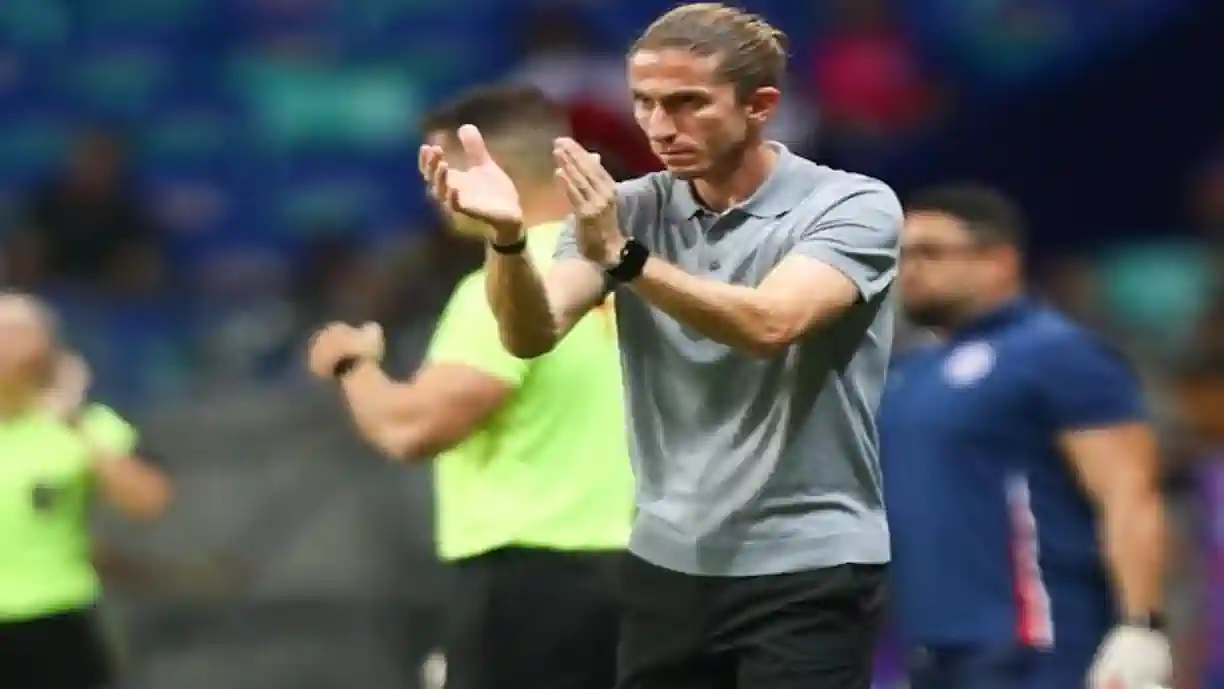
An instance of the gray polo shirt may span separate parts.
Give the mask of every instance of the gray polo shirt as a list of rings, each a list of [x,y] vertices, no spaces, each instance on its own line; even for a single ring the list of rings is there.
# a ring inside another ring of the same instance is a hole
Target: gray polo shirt
[[[692,574],[743,576],[781,573],[852,563],[885,563],[889,558],[874,418],[885,377],[893,334],[892,310],[885,304],[895,273],[902,209],[893,191],[878,180],[821,166],[780,148],[780,160],[756,195],[720,215],[702,207],[686,182],[660,172],[623,183],[617,188],[621,226],[659,257],[697,276],[756,287],[783,258],[794,252],[827,263],[854,281],[861,300],[836,322],[811,334],[775,358],[761,359],[708,339],[650,305],[625,286],[616,293],[616,311],[625,380],[629,441],[636,476],[638,511],[629,549],[657,566]],[[561,237],[557,258],[578,258],[571,228]]]

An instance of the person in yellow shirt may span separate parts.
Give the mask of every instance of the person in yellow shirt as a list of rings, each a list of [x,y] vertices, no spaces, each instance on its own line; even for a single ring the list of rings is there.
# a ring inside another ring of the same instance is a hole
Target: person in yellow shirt
[[[87,402],[88,369],[80,358],[62,353],[56,342],[54,317],[44,304],[24,294],[0,294],[0,670],[6,686],[46,689],[100,689],[112,680],[109,656],[96,628],[95,607],[102,591],[91,557],[93,549],[87,522],[88,506],[95,495],[134,520],[152,520],[161,515],[171,498],[168,480],[161,472],[136,456],[137,431],[110,408]]]
[[[408,382],[390,381],[378,367],[384,342],[377,325],[330,324],[313,338],[310,367],[321,378],[338,380],[357,426],[366,439],[394,458],[414,459],[436,455],[437,549],[456,574],[456,593],[446,647],[447,689],[610,689],[614,686],[618,617],[610,568],[627,545],[633,510],[633,482],[624,430],[620,363],[613,322],[607,310],[593,312],[553,353],[528,361],[505,352],[484,293],[484,271],[477,271],[459,283],[439,321],[424,364]],[[427,145],[436,146],[461,166],[461,147],[452,132],[469,123],[484,131],[490,150],[516,185],[529,231],[524,249],[540,261],[550,260],[568,212],[568,200],[554,178],[553,139],[569,134],[563,114],[537,89],[495,85],[469,92],[424,118]],[[450,214],[454,229],[479,237],[483,234],[464,217]]]

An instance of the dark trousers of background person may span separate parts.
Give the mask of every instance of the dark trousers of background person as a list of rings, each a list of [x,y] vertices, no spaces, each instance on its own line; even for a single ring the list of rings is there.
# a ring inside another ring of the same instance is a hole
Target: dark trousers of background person
[[[622,625],[619,689],[870,689],[874,650],[883,615],[886,566],[846,565],[787,574],[747,577],[694,576],[664,569],[629,555],[619,578],[626,610]]]
[[[614,686],[620,609],[615,590],[615,567],[622,554],[605,552],[568,552],[529,548],[505,548],[454,563],[454,601],[445,648],[448,689],[610,689]]]
[[[102,689],[112,682],[112,670],[107,647],[100,635],[94,611],[67,612],[19,622],[0,623],[0,685],[6,689]]]
[[[1016,645],[996,647],[974,647],[922,649],[912,654],[910,677],[912,689],[1083,689],[1086,685],[1086,676],[1096,649],[1094,645],[1085,645],[1048,650]]]

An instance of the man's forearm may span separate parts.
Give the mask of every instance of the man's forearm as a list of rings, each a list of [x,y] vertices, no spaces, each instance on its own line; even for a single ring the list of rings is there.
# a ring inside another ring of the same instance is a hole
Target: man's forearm
[[[1163,546],[1167,535],[1163,501],[1157,489],[1153,488],[1126,497],[1105,502],[1102,506],[1101,536],[1106,559],[1116,588],[1120,613],[1127,616],[1162,612],[1164,555]]]
[[[505,255],[488,248],[486,262],[486,293],[497,322],[502,343],[511,354],[521,358],[530,358],[549,352],[558,342],[558,329],[541,276],[525,253]]]
[[[102,495],[109,503],[117,507],[131,519],[146,521],[155,520],[163,515],[170,501],[171,490],[169,481],[163,473],[136,457],[109,457],[104,453],[96,452],[92,465],[93,473]]]
[[[754,288],[717,282],[690,275],[683,270],[653,256],[646,263],[642,275],[631,283],[632,290],[653,305],[685,325],[720,343],[759,355],[768,356],[785,347],[794,335],[783,323],[766,299]]]
[[[424,418],[426,409],[418,407],[412,397],[401,394],[406,384],[392,381],[373,361],[360,364],[342,380],[341,387],[352,417],[362,437],[386,454],[398,458],[411,458],[421,454],[417,449],[426,444],[427,439],[419,437],[424,431],[424,424],[413,422]]]

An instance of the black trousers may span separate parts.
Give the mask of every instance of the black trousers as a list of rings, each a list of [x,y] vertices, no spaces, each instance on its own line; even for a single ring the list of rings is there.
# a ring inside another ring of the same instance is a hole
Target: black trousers
[[[613,689],[615,679],[619,611],[615,587],[615,568],[622,554],[607,552],[567,552],[525,548],[506,548],[455,563],[455,598],[446,648],[448,689]]]
[[[105,645],[98,632],[93,611],[74,611],[18,622],[0,623],[0,685],[8,689],[103,689],[113,680],[110,659]]]
[[[619,689],[870,689],[874,648],[883,613],[886,566],[847,565],[790,574],[750,577],[706,577],[687,575],[658,567],[628,555],[620,577],[625,606],[619,660]]]

